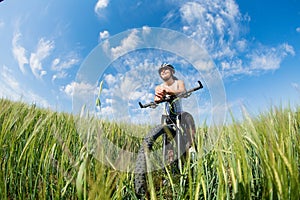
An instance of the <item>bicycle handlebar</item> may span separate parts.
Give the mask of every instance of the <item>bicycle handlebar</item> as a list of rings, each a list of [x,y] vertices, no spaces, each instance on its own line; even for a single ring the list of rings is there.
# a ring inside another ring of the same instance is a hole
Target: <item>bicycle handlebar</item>
[[[192,92],[196,91],[203,88],[202,82],[198,81],[199,86],[198,86],[187,91],[178,95],[172,95],[164,97],[164,99],[158,102],[151,102],[146,104],[142,104],[140,101],[139,104],[140,108],[146,108],[148,107],[155,108],[159,105],[158,104],[165,102],[172,101],[175,99],[180,98],[186,98],[190,96]]]

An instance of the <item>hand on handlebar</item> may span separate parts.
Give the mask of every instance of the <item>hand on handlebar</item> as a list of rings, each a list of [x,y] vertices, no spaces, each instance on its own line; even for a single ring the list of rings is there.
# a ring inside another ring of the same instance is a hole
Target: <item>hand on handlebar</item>
[[[164,88],[161,86],[157,86],[155,90],[155,95],[154,100],[155,102],[159,102],[162,101],[165,96],[166,95],[168,94],[166,88]]]
[[[165,100],[168,95],[171,96],[175,96],[177,91],[175,91],[170,88],[162,86],[157,86],[155,89],[155,95],[154,100],[155,102],[159,102]],[[185,88],[184,89],[185,91]]]
[[[182,93],[176,95],[169,92],[169,94],[168,95],[168,91],[164,90],[166,89],[160,86],[155,89],[155,93],[154,102],[151,102],[147,104],[142,104],[140,101],[139,104],[141,108],[151,107],[153,108],[157,107],[157,104],[168,101],[173,100],[175,99],[173,98],[186,98],[190,96],[193,92],[203,88],[202,82],[198,81],[199,86],[196,87]]]

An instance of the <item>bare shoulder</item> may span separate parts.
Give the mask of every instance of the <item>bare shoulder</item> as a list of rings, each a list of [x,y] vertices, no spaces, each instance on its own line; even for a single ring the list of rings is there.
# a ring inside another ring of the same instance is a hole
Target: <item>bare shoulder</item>
[[[185,85],[183,80],[178,80],[178,89],[180,92],[184,92],[186,90]]]
[[[177,84],[184,85],[184,81],[182,80],[177,80],[178,82],[179,83]]]

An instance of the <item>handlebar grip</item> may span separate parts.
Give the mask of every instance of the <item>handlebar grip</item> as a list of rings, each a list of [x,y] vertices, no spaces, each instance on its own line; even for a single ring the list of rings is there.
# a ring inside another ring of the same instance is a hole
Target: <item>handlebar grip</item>
[[[140,101],[139,104],[140,108],[144,108],[144,106]]]
[[[154,108],[157,107],[157,103],[153,102],[147,103],[149,104],[145,104],[143,105],[140,101],[139,104],[140,108],[145,108],[150,107]]]
[[[201,82],[199,80],[198,82],[199,86],[194,88],[188,91],[190,92],[198,90],[203,88],[203,86]]]
[[[199,89],[203,88],[203,86],[201,82],[202,81],[198,81],[199,85]]]

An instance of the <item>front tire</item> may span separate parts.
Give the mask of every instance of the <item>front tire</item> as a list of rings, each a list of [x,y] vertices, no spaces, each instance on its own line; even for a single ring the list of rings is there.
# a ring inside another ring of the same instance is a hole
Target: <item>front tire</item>
[[[156,140],[165,133],[169,131],[170,131],[169,127],[165,125],[158,125],[150,131],[150,133],[146,136],[138,153],[135,169],[135,178],[134,176],[135,191],[139,196],[143,196],[146,194],[147,190],[147,183],[146,179],[147,167],[147,157],[146,157],[148,152],[152,151],[153,145]]]

